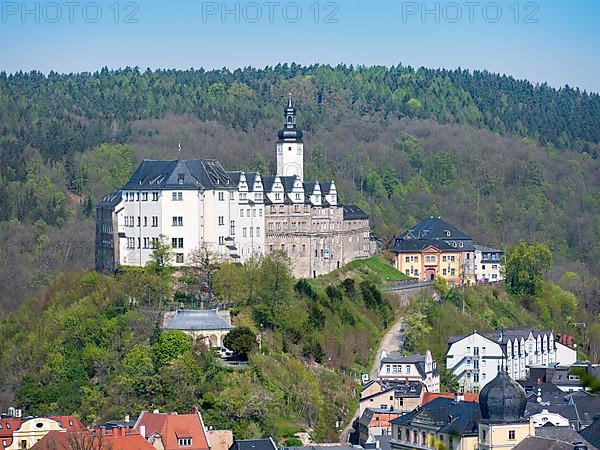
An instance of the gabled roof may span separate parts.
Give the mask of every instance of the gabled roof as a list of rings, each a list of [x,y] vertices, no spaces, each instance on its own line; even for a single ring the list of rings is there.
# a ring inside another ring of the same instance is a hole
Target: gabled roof
[[[549,439],[538,437],[528,437],[515,446],[512,450],[570,450],[574,449],[574,446],[570,444],[564,442],[560,442]]]
[[[417,428],[423,426],[429,429],[433,428],[440,433],[454,433],[463,436],[474,436],[478,434],[478,424],[481,419],[481,415],[479,404],[474,402],[466,402],[462,401],[458,402],[452,399],[444,398],[438,398],[401,417],[394,419],[391,423],[396,424],[412,426]]]
[[[247,172],[245,173],[246,177],[246,180],[248,185],[248,189],[251,191],[254,189],[254,185],[258,175],[260,175],[256,172]]]
[[[271,192],[276,179],[281,177],[275,176],[266,176],[262,178],[264,190],[266,192]]]
[[[233,182],[236,186],[239,185],[242,177],[243,172],[239,171],[227,171],[227,173]]]
[[[105,196],[104,196],[99,206],[108,207],[114,207],[118,205],[122,200],[122,190],[118,189],[109,194]]]
[[[272,438],[267,438],[265,439],[257,439],[239,440],[235,440],[233,444],[230,448],[230,450],[278,450]]]
[[[315,182],[304,182],[303,184],[304,190],[307,195],[311,195],[318,189],[320,192],[320,188],[319,183]]]
[[[164,329],[170,329],[186,331],[197,330],[228,330],[234,327],[222,316],[218,314],[216,310],[177,310],[174,317],[164,324]]]
[[[600,448],[600,416],[597,416],[591,424],[582,430],[580,432],[581,436],[593,445]]]
[[[138,167],[123,189],[180,189],[184,190],[191,189],[237,189],[237,185],[216,159],[205,159],[203,160],[144,160]]]
[[[209,446],[205,428],[200,413],[185,414],[169,413],[152,413],[144,411],[140,416],[137,421],[134,428],[138,431],[143,424],[145,428],[146,439],[158,433],[166,450],[181,450],[177,439],[182,438],[192,438],[192,446],[185,446],[186,450],[208,450]]]
[[[404,240],[400,239],[395,239],[393,248],[391,250],[396,253],[421,252],[431,247],[440,251],[450,252],[453,251],[458,252],[464,249],[454,247],[441,240],[429,240],[421,239],[417,240],[413,239]]]
[[[343,220],[366,220],[370,217],[361,209],[357,206],[353,205],[343,205]]]
[[[92,448],[96,450],[154,450],[154,447],[138,433],[123,429],[107,430],[99,430],[72,431],[68,432],[51,431],[32,447],[31,450],[71,450],[74,448]]]
[[[506,346],[508,341],[515,342],[515,340],[520,341],[521,337],[526,341],[531,333],[535,337],[546,334],[549,335],[553,332],[549,330],[545,331],[541,331],[530,327],[521,327],[521,328],[501,330],[490,330],[478,331],[464,335],[452,336],[447,340],[450,345],[459,341],[473,334],[477,334],[490,340],[491,341],[503,346]]]
[[[580,433],[578,433],[569,426],[562,427],[552,426],[544,426],[536,429],[536,437],[538,437],[574,444],[579,442],[588,447],[588,450],[597,450],[596,446],[585,440]]]
[[[289,193],[290,193],[294,190],[294,186],[296,182],[297,178],[295,175],[291,175],[293,176],[280,176],[284,189],[284,192]]]
[[[453,393],[442,393],[424,392],[422,402],[422,406],[438,398],[442,398],[455,399],[456,395]],[[479,403],[479,394],[473,393],[466,393],[462,395],[465,401],[470,402],[474,402]]]
[[[480,245],[474,245],[475,250],[484,253],[503,253],[503,251],[501,250],[496,249]]]

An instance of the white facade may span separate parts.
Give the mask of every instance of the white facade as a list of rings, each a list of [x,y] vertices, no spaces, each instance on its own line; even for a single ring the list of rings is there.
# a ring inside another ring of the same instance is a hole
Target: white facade
[[[284,176],[298,176],[302,182],[303,180],[303,142],[279,142],[277,145],[277,175]]]
[[[556,341],[556,347],[557,361],[560,361],[561,365],[570,366],[574,365],[577,361],[577,353],[576,349],[570,347],[561,343],[561,342]]]
[[[532,422],[536,428],[542,427],[550,423],[555,426],[560,427],[566,427],[570,426],[569,420],[557,413],[552,413],[545,409],[539,413],[532,415],[529,417]]]
[[[502,251],[486,247],[475,245],[475,252],[473,262],[473,272],[478,283],[495,283],[503,280],[504,278],[502,272],[502,263],[504,255]]]
[[[492,331],[480,333],[476,332],[460,338],[451,338],[446,360],[446,367],[452,371],[464,391],[478,391],[495,378],[499,370],[505,369],[513,379],[518,380],[528,379],[528,366],[546,366],[557,363],[564,364],[558,357],[556,341],[552,332],[540,332],[533,330],[506,330],[497,332]]]
[[[397,354],[397,352],[393,352],[388,355],[385,351],[382,351],[379,362],[378,379],[385,381],[412,382],[418,381],[423,383],[427,388],[427,392],[439,392],[440,388],[440,377],[436,362],[433,358],[431,353],[428,349],[425,355],[412,355],[406,356]]]
[[[464,392],[469,392],[479,390],[496,377],[501,366],[503,358],[503,353],[499,344],[477,333],[473,333],[463,339],[451,344],[446,357],[446,366],[448,370],[452,371],[458,381],[461,388]]]
[[[187,190],[169,189],[156,191],[123,189],[123,196],[117,215],[121,265],[144,266],[150,261],[154,246],[161,235],[165,236],[173,251],[175,266],[185,265],[194,250],[204,247],[211,251],[225,255],[233,254],[228,244],[235,243],[235,236],[230,235],[239,220],[240,209],[239,192],[235,190]],[[260,249],[264,249],[264,237]]]

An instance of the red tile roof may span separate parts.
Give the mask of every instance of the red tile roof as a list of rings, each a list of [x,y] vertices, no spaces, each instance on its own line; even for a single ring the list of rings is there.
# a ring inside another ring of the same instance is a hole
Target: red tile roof
[[[62,432],[58,431],[51,431],[35,445],[30,450],[72,450],[74,442],[78,443],[77,447],[82,448],[93,448],[97,450],[155,450],[153,446],[140,435],[134,431],[123,429],[118,429],[114,430],[93,430]]]
[[[457,394],[451,393],[435,393],[425,392],[423,395],[423,399],[421,404],[424,405],[438,398],[455,398]],[[469,393],[465,393],[463,396],[464,401],[471,402],[479,402],[479,394]]]
[[[0,448],[3,449],[11,445],[13,440],[13,431],[18,429],[24,421],[22,418],[0,418]],[[7,444],[4,446],[4,442]]]
[[[53,420],[59,423],[60,426],[68,431],[80,431],[88,429],[81,423],[79,419],[74,416],[64,416],[54,415],[52,416],[47,416],[46,418]]]
[[[156,433],[160,434],[165,450],[210,450],[206,432],[200,413],[185,414],[169,413],[152,413],[144,411],[137,420],[134,429],[139,430],[142,425],[145,426],[145,437],[148,438]],[[178,438],[192,439],[192,445],[183,447],[179,445]]]

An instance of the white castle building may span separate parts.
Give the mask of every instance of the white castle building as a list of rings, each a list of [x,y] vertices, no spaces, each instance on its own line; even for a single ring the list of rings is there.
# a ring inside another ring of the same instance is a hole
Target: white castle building
[[[124,186],[104,198],[96,210],[96,269],[110,274],[119,266],[145,266],[150,260],[153,250],[161,236],[165,236],[175,253],[175,266],[185,266],[194,250],[204,248],[242,263],[269,252],[284,251],[290,258],[295,276],[314,277],[329,272],[355,259],[370,256],[369,217],[357,207],[339,205],[335,183],[304,182],[303,165],[304,152],[302,132],[296,125],[296,111],[290,96],[285,112],[285,124],[279,135],[276,149],[277,175],[264,177],[256,172],[226,171],[217,160],[144,160]]]

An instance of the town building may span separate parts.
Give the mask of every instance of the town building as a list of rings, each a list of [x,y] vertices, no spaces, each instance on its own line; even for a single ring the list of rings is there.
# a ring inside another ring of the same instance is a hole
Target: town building
[[[504,256],[504,252],[488,247],[478,245],[474,245],[475,250],[473,262],[474,266],[473,270],[477,283],[496,283],[504,279],[502,271]]]
[[[367,409],[378,410],[383,410],[403,412],[408,412],[418,407],[421,403],[423,392],[427,390],[422,382],[416,381],[405,383],[393,382],[387,383],[376,381],[371,381],[361,390],[359,404],[359,416],[363,415]]]
[[[144,266],[150,261],[154,249],[163,238],[174,249],[174,266],[186,266],[194,252],[202,247],[236,262],[243,263],[268,253],[283,251],[291,258],[293,274],[298,277],[315,277],[332,271],[355,259],[369,257],[372,249],[368,216],[357,206],[340,204],[335,182],[304,181],[303,164],[304,153],[303,134],[296,122],[296,110],[290,97],[285,112],[285,126],[279,131],[276,149],[277,173],[273,176],[264,176],[256,172],[226,171],[217,160],[144,160],[123,187],[104,198],[96,209],[96,269],[110,274],[119,266]]]
[[[425,354],[403,355],[398,351],[394,351],[389,353],[382,351],[379,361],[378,370],[378,378],[386,382],[392,381],[409,383],[410,382],[421,382],[426,388],[428,392],[439,392],[440,386],[440,373],[430,351],[428,349]]]
[[[165,313],[163,321],[163,328],[166,330],[178,330],[182,331],[188,335],[197,343],[201,343],[208,347],[222,347],[225,336],[234,328],[231,322],[230,314],[228,310],[194,310],[178,309],[178,310]]]
[[[32,450],[72,450],[76,449],[81,450],[87,449],[100,450],[155,450],[155,448],[138,433],[128,429],[122,428],[116,428],[111,430],[103,429],[98,429],[78,431],[61,432],[57,431],[51,431],[42,438],[36,445],[32,447]]]
[[[392,435],[391,446],[392,450],[428,449],[433,448],[432,439],[438,439],[446,445],[448,449],[457,450],[472,450],[476,448],[478,437],[478,425],[481,415],[478,403],[461,401],[441,397],[392,421]]]
[[[475,250],[472,238],[438,217],[429,217],[394,239],[390,250],[395,254],[395,267],[404,274],[422,281],[432,281],[437,277],[441,277],[454,284],[475,282],[475,276],[473,271]]]
[[[449,348],[446,359],[446,366],[455,376],[464,392],[476,392],[496,377],[503,367],[514,380],[526,380],[528,376],[528,368],[534,366],[563,364],[557,358],[557,348],[553,333],[549,331],[542,332],[531,328],[521,328],[510,330],[491,330],[480,332],[476,331],[468,335],[451,337],[448,342]],[[573,358],[567,354],[569,361]]]
[[[391,435],[392,428],[390,422],[404,414],[404,412],[386,409],[368,409],[359,417],[359,444],[361,445],[367,443],[371,437],[385,435]]]
[[[171,412],[161,413],[157,411],[151,412],[144,411],[138,418],[134,427],[147,441],[151,443],[156,450],[181,450],[182,447],[188,450],[211,450],[211,446],[207,436],[207,431],[204,425],[200,412],[196,411],[190,414],[179,414]]]
[[[71,431],[78,431],[85,430],[85,426],[75,416],[50,416],[46,417],[22,418],[6,418],[0,419],[0,437],[3,450],[25,450],[30,449],[49,433],[53,431],[64,433]]]

